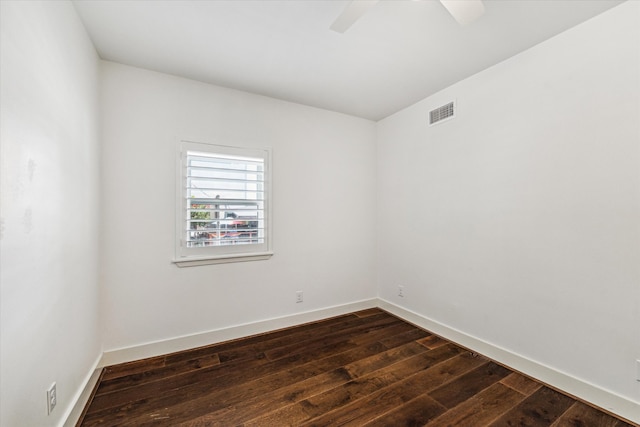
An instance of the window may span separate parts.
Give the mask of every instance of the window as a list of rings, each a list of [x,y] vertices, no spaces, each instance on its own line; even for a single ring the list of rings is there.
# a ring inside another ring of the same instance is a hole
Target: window
[[[185,266],[266,259],[272,255],[269,201],[270,169],[270,151],[265,149],[251,149],[182,141],[179,159],[179,183],[176,231],[176,263],[180,266]]]

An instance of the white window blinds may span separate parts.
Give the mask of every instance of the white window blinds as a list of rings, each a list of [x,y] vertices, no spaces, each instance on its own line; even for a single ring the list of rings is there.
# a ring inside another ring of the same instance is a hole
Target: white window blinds
[[[263,251],[268,249],[267,178],[268,156],[259,150],[245,150],[237,148],[191,143],[183,149],[181,170],[181,205],[179,229],[181,234],[179,256],[220,255]]]

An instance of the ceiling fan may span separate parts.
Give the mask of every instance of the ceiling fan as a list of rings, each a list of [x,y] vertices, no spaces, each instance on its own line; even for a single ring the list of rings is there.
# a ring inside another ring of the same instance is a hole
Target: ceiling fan
[[[459,24],[466,25],[472,22],[481,16],[484,12],[484,6],[482,0],[439,0]],[[365,14],[367,10],[374,6],[380,0],[352,0],[333,23],[330,29],[339,33],[343,33],[349,29],[357,20]]]

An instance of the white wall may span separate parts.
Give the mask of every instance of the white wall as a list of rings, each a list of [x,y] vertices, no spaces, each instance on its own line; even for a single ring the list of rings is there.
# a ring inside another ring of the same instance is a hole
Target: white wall
[[[98,57],[70,2],[17,2],[1,1],[0,5],[1,169],[0,297],[1,301],[1,369],[0,426],[43,426],[60,424],[101,353],[101,337],[98,320],[98,190]],[[46,388],[57,381],[58,405],[49,417],[46,407]]]
[[[378,131],[379,292],[380,297],[433,320],[629,399],[640,403],[640,382],[636,381],[635,361],[640,355],[640,4],[632,0],[521,54],[454,85],[378,123]],[[457,119],[428,128],[428,111],[456,98],[459,106]],[[405,285],[405,298],[397,297],[397,285]]]
[[[105,349],[112,350],[338,305],[375,297],[375,219],[371,213],[375,205],[375,124],[369,121],[104,61],[102,90],[103,124],[103,190],[104,240],[103,290]],[[179,268],[174,265],[175,161],[178,138],[247,146],[264,146],[273,148],[273,179],[274,257],[266,261]],[[295,304],[296,290],[304,291],[304,303]]]

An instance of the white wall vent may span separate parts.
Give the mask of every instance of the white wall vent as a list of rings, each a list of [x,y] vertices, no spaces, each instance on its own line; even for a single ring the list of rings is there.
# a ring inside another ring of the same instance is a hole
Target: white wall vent
[[[455,101],[452,101],[429,112],[429,124],[430,126],[443,121],[451,119],[455,117]]]

